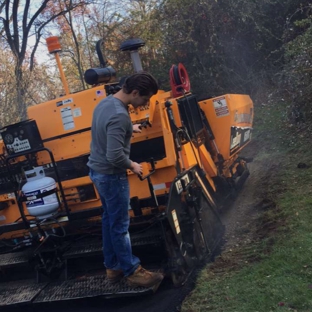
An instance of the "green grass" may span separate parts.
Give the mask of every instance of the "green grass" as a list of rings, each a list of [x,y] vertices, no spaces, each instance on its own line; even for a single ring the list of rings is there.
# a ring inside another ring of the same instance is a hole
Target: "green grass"
[[[225,312],[258,312],[283,311],[312,312],[312,167],[307,169],[298,169],[296,165],[300,162],[312,165],[312,154],[310,148],[309,137],[303,132],[287,123],[285,104],[281,103],[274,106],[256,107],[254,146],[259,149],[255,158],[263,162],[274,166],[274,172],[267,181],[265,189],[265,195],[267,199],[274,201],[275,206],[261,212],[257,225],[260,230],[264,228],[265,236],[240,250],[235,252],[232,259],[230,253],[225,250],[221,257],[230,262],[218,268],[218,264],[210,264],[199,275],[195,289],[184,301],[182,307],[182,312],[200,312],[204,311]],[[269,227],[270,223],[274,225],[274,232]],[[248,261],[249,257],[256,259],[256,261]]]

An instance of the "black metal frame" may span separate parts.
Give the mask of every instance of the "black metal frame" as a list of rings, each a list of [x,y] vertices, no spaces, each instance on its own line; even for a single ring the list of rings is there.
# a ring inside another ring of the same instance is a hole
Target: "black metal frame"
[[[30,150],[24,152],[18,153],[11,155],[6,158],[6,162],[8,170],[9,175],[12,176],[11,173],[10,169],[9,162],[11,159],[19,157],[44,151],[48,152],[49,155],[54,169],[55,174],[61,195],[66,213],[69,219],[70,217],[70,211],[69,209],[66,201],[64,192],[58,172],[56,166],[55,160],[53,154],[49,149],[45,147],[41,147],[36,149]],[[29,228],[30,224],[25,215],[22,202],[23,202],[23,198],[18,193],[19,190],[14,190],[14,193],[17,200],[17,204],[24,224],[24,228]],[[62,209],[62,204],[58,196],[57,197],[58,201],[61,209]]]

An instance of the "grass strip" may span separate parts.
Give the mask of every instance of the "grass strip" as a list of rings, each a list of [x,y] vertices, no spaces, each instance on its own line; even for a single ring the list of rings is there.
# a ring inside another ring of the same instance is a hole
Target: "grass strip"
[[[312,312],[312,264],[311,260],[312,250],[312,168],[309,167],[312,162],[309,139],[303,130],[288,124],[285,103],[281,103],[273,106],[256,106],[255,135],[253,141],[253,147],[258,149],[256,158],[266,164],[275,165],[275,171],[266,182],[265,196],[276,204],[261,212],[255,231],[261,232],[265,228],[269,229],[257,241],[253,241],[250,246],[243,246],[233,252],[225,250],[216,263],[209,264],[199,275],[196,287],[183,303],[181,312],[200,312],[204,311],[227,312],[256,312],[289,311]],[[298,168],[299,162],[308,166],[304,168]],[[270,231],[270,224],[274,225]]]

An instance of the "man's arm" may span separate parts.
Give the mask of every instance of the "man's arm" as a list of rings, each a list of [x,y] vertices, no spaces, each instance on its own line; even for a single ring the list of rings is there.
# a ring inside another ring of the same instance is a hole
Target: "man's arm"
[[[134,173],[138,174],[142,174],[142,166],[139,164],[130,160],[124,152],[124,145],[125,139],[127,132],[127,127],[129,120],[127,116],[122,114],[117,114],[112,116],[107,125],[107,153],[106,155],[107,159],[113,166],[125,169],[131,169]]]

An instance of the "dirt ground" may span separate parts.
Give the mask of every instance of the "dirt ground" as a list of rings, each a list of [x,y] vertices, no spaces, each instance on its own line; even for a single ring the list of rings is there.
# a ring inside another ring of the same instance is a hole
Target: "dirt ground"
[[[263,163],[255,158],[248,166],[250,171],[250,175],[246,181],[244,186],[241,192],[236,199],[232,206],[229,207],[222,217],[223,222],[226,228],[225,235],[225,244],[223,248],[223,254],[226,253],[231,252],[242,245],[249,245],[254,239],[254,234],[252,228],[253,223],[258,219],[259,215],[258,209],[264,199],[263,197],[264,189],[263,191],[262,181],[265,181],[267,173],[267,168],[264,168]]]
[[[273,233],[279,224],[271,220],[268,220],[265,212],[269,209],[274,212],[278,213],[278,209],[272,199],[268,198],[268,188],[270,187],[268,181],[272,181],[278,169],[278,163],[274,161],[270,163],[265,159],[257,156],[258,149],[256,142],[252,142],[243,152],[243,156],[254,159],[248,166],[250,171],[250,175],[246,181],[240,193],[231,206],[225,207],[225,211],[222,216],[222,221],[226,228],[225,232],[224,243],[221,255],[217,257],[213,265],[209,266],[209,270],[214,270],[214,273],[218,273],[242,266],[249,262],[257,261],[259,256],[257,249],[258,243],[264,238],[271,238],[273,244]]]

